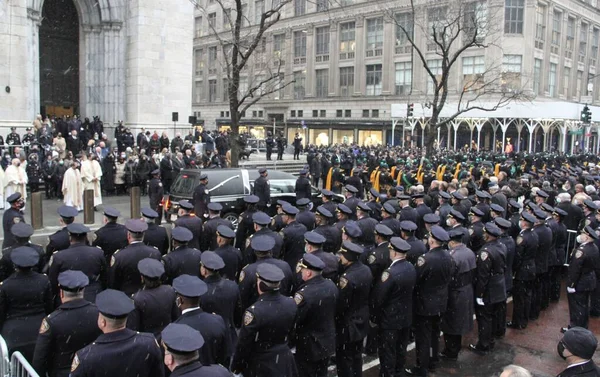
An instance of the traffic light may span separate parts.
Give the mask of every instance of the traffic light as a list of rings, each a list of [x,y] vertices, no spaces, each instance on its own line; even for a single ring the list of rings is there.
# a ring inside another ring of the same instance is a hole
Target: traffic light
[[[584,123],[591,123],[592,119],[592,114],[588,106],[586,105],[585,105],[581,113],[581,117],[580,120]]]
[[[414,106],[414,104],[412,103],[408,104],[407,105],[407,118],[409,118],[413,116]]]

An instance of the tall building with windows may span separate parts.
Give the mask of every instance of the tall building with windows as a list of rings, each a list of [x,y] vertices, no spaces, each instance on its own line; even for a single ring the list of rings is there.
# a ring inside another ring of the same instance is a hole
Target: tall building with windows
[[[281,20],[268,31],[252,62],[242,73],[241,94],[264,76],[277,71],[282,83],[291,83],[264,98],[246,111],[241,122],[243,129],[260,138],[275,127],[290,139],[299,131],[307,143],[349,143],[370,144],[389,143],[391,139],[391,104],[414,103],[417,110],[430,100],[433,92],[433,83],[402,29],[407,30],[418,44],[432,75],[442,75],[442,61],[425,35],[439,19],[446,17],[444,1],[430,2],[431,6],[418,8],[419,14],[412,15],[409,1],[375,2],[363,0],[293,0],[283,7]],[[470,48],[461,54],[450,75],[448,93],[450,103],[467,87],[476,86],[491,65],[499,65],[502,84],[508,88],[518,88],[536,96],[532,103],[567,109],[573,120],[579,120],[579,112],[572,110],[575,103],[598,105],[600,101],[600,69],[598,65],[600,37],[600,1],[594,0],[473,0],[467,7],[472,13],[487,12],[494,7],[500,10],[485,21],[498,25],[498,35],[481,37],[482,43],[493,41],[499,48]],[[208,129],[227,129],[229,113],[226,73],[220,61],[224,50],[213,34],[210,24],[220,31],[227,31],[227,14],[215,0],[204,0],[203,11],[195,14],[193,111]],[[511,123],[502,133],[494,122],[484,122],[485,143],[489,148],[496,136],[516,139],[517,133],[525,146],[532,137],[531,145],[555,147],[575,140],[560,128],[565,124],[540,124],[529,129],[526,121],[522,134],[517,123]],[[281,0],[243,0],[248,30],[260,19],[261,13]],[[449,126],[441,130],[442,140],[447,133],[447,144],[470,145],[474,128],[457,126],[457,133]],[[421,143],[421,130],[418,124],[412,142]],[[597,138],[597,131],[592,127],[590,137]],[[464,24],[464,34],[474,29]],[[506,110],[491,117],[507,114]]]

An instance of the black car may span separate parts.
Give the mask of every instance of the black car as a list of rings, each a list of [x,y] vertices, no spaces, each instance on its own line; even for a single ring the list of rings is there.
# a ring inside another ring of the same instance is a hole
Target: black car
[[[211,202],[218,202],[223,206],[222,217],[232,222],[237,229],[238,217],[244,210],[243,197],[252,194],[254,182],[259,175],[256,169],[251,170],[243,169],[207,169],[203,170],[193,169],[186,169],[181,171],[172,184],[170,195],[165,197],[164,203],[165,217],[168,222],[175,221],[177,214],[179,200],[192,200],[194,190],[199,184],[199,178],[202,172],[208,175],[208,183],[207,187],[211,195]],[[271,216],[276,215],[276,200],[284,200],[295,206],[296,201],[295,192],[295,183],[297,178],[293,175],[282,171],[268,170],[268,176],[271,192],[271,206],[265,211]],[[316,188],[312,186],[312,204],[314,208],[322,203],[321,192]],[[343,196],[335,196],[334,201],[343,202]]]

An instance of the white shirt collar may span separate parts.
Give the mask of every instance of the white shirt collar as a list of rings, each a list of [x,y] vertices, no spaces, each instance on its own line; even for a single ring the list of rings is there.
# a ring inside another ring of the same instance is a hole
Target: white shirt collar
[[[569,368],[574,367],[585,364],[585,363],[589,362],[589,360],[585,360],[583,361],[578,363],[572,364],[567,367],[567,369]]]
[[[196,307],[192,308],[185,309],[182,311],[182,315],[188,312],[190,312],[200,309],[199,307]]]

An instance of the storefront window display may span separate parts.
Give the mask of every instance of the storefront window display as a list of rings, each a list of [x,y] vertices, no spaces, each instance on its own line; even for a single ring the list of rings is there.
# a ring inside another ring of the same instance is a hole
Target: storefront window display
[[[300,133],[299,134],[302,139],[302,144],[304,147],[307,143],[305,134],[305,130],[300,127],[289,127],[287,130],[287,140],[289,145],[292,145],[293,142],[295,137],[296,133]]]
[[[353,143],[354,143],[354,130],[333,130],[333,134],[332,143],[335,144],[345,144],[349,145]]]
[[[362,146],[374,146],[382,144],[383,136],[383,131],[369,130],[359,130],[358,140],[358,144]]]
[[[309,137],[310,143],[319,146],[321,145],[326,146],[330,144],[329,136],[329,130],[327,129],[310,129],[309,132]]]
[[[249,138],[264,139],[266,136],[266,132],[264,126],[239,126],[239,135],[249,133]],[[221,125],[217,128],[219,132],[230,131],[231,127],[228,125]]]

